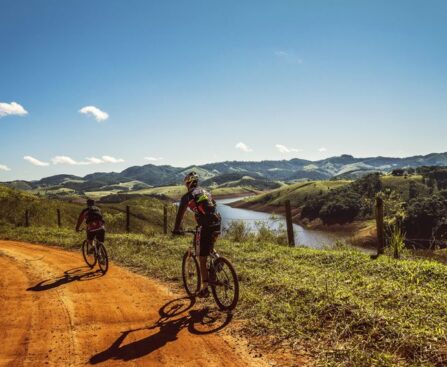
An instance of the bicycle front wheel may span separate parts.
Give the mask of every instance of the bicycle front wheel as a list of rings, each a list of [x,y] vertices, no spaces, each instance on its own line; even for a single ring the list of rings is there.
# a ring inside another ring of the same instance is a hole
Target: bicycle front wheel
[[[82,252],[84,260],[89,267],[92,268],[95,266],[96,262],[96,257],[95,255],[93,243],[85,239],[82,245]]]
[[[234,309],[238,303],[239,297],[239,281],[235,270],[231,262],[223,257],[220,257],[214,261],[213,271],[211,275],[210,283],[213,296],[219,308],[226,311]]]
[[[105,247],[102,243],[98,243],[97,246],[97,259],[99,267],[102,273],[104,274],[107,272],[108,268],[109,265],[107,252]]]
[[[185,289],[189,297],[195,296],[199,290],[200,284],[200,278],[199,265],[195,256],[192,256],[188,251],[183,255],[182,268],[182,272],[183,284]]]

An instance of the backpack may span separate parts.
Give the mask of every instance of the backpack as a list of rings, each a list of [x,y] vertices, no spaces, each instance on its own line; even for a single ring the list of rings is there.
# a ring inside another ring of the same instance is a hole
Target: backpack
[[[91,223],[95,221],[104,221],[103,218],[101,210],[96,206],[92,206],[87,209],[86,218],[86,222],[87,224]]]

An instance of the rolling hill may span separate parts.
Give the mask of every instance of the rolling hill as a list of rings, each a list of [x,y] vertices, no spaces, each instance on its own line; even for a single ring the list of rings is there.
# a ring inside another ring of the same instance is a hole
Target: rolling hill
[[[230,161],[193,166],[184,168],[165,165],[158,166],[150,164],[130,167],[121,172],[98,172],[81,177],[63,174],[49,177],[36,181],[19,181],[5,182],[8,186],[25,190],[45,191],[67,189],[74,193],[81,193],[91,191],[107,191],[114,190],[129,191],[147,189],[151,187],[173,185],[180,184],[186,172],[193,170],[197,171],[205,185],[227,187],[253,184],[254,189],[270,189],[278,186],[278,182],[291,182],[303,180],[323,180],[333,178],[343,178],[348,179],[357,178],[371,172],[388,172],[398,168],[429,166],[447,166],[447,153],[434,153],[423,156],[415,156],[404,158],[382,157],[357,158],[350,155],[343,155],[316,161],[312,161],[300,159],[263,161]]]

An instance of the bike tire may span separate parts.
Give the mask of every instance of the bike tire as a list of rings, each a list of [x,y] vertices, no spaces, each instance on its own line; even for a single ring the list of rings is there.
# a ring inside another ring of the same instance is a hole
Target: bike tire
[[[196,295],[199,290],[200,286],[200,274],[199,265],[197,260],[195,256],[190,255],[189,250],[183,255],[182,266],[182,274],[183,284],[188,296],[192,297]]]
[[[224,311],[228,311],[233,310],[236,306],[238,302],[239,298],[239,283],[237,275],[235,270],[233,266],[230,261],[223,257],[220,257],[214,261],[214,267],[215,271],[213,275],[214,275],[215,279],[211,284],[210,282],[212,293],[216,303],[220,309]],[[219,293],[223,288],[226,294],[227,289],[232,289],[232,295],[230,299],[226,299]]]
[[[85,263],[91,268],[95,266],[97,259],[95,253],[94,254],[93,244],[87,240],[84,240],[84,241],[82,245],[82,252]],[[91,253],[89,255],[89,251],[90,249]]]
[[[105,247],[102,243],[98,243],[97,246],[97,259],[98,265],[102,273],[105,274],[108,270],[109,266],[108,255]]]

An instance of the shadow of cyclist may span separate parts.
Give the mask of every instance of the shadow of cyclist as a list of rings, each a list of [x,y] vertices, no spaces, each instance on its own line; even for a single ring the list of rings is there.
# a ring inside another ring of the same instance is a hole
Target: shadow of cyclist
[[[91,271],[89,267],[84,266],[71,269],[65,271],[63,275],[55,278],[49,279],[42,281],[35,285],[27,289],[27,291],[43,291],[59,287],[59,286],[70,283],[74,281],[84,281],[94,279],[104,275],[99,270],[95,271]]]
[[[128,361],[142,357],[151,353],[161,348],[170,342],[174,342],[181,330],[186,328],[190,333],[203,335],[213,333],[222,329],[231,322],[232,314],[230,313],[223,314],[219,312],[215,313],[208,308],[203,308],[199,310],[191,310],[195,303],[195,299],[186,297],[170,301],[161,307],[159,311],[160,318],[157,322],[150,326],[124,331],[107,350],[99,353],[90,358],[90,364],[97,364],[112,359],[117,360]],[[157,333],[148,336],[142,339],[121,346],[129,334],[137,331],[158,329]],[[222,318],[217,315],[218,313],[225,316]],[[203,330],[199,326],[205,326]]]

